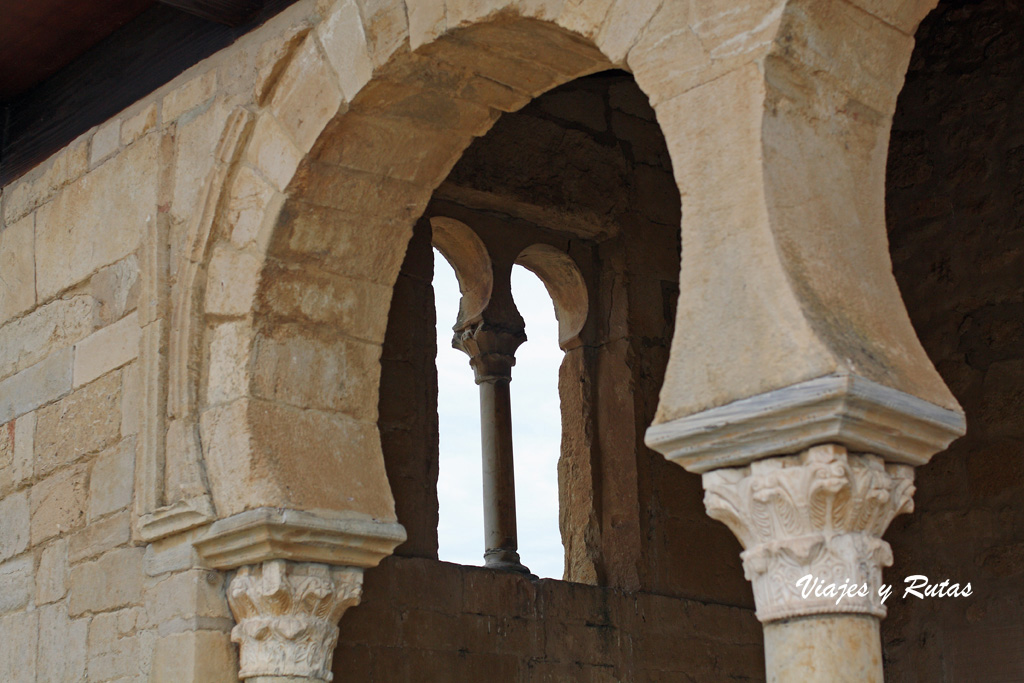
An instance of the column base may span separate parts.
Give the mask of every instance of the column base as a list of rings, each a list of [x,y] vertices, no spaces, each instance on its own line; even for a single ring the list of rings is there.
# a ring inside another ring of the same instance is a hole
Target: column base
[[[533,576],[532,572],[522,564],[518,552],[504,549],[487,551],[484,556],[485,563],[485,567],[491,569],[520,573],[529,576]]]
[[[766,670],[768,683],[805,683],[811,681],[826,681],[830,683],[884,683],[880,635],[880,619],[865,615],[839,615],[833,614],[793,618],[764,624]]]

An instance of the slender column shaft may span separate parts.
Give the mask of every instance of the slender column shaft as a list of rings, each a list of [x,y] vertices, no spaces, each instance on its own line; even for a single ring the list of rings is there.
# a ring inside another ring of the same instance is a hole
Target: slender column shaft
[[[764,624],[766,668],[769,683],[804,683],[810,680],[834,683],[884,683],[880,643],[880,619],[871,615],[831,614],[811,616]]]
[[[489,566],[515,569],[522,566],[517,551],[518,547],[517,532],[510,392],[510,380],[506,378],[495,378],[480,382],[480,397],[483,473],[485,540],[485,563]]]

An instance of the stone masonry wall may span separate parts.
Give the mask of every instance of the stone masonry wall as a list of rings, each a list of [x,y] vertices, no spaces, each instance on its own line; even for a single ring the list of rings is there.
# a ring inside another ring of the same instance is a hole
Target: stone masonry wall
[[[255,97],[251,86],[264,84],[289,37],[287,25],[301,26],[313,3],[301,2],[275,20],[77,140],[49,160],[2,190],[0,217],[0,677],[5,683],[40,681],[131,681],[234,680],[237,654],[227,635],[233,623],[224,595],[226,574],[198,568],[187,536],[146,547],[135,534],[135,462],[141,439],[140,300],[144,297],[141,249],[149,226],[159,221],[180,246],[214,159],[212,152],[230,109]]]
[[[915,514],[896,518],[887,536],[894,549],[895,563],[885,580],[901,584],[906,575],[924,574],[937,581],[971,582],[974,594],[968,599],[896,600],[883,624],[887,673],[892,681],[1024,681],[1024,456],[1024,136],[1024,12],[1018,2],[942,2],[917,31],[918,42],[896,113],[890,149],[887,192],[888,222],[895,273],[918,335],[937,368],[966,411],[968,434],[917,471]]]
[[[680,681],[764,681],[762,630],[750,610],[704,603],[643,592],[629,594],[612,589],[551,580],[532,581],[517,575],[423,559],[394,556],[366,575],[364,601],[345,615],[334,661],[335,679],[379,683],[392,681],[530,683],[571,681],[585,683]]]

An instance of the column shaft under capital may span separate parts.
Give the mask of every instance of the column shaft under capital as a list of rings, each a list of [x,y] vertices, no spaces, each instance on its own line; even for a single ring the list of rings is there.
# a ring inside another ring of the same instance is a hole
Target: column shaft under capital
[[[485,566],[520,571],[525,570],[520,561],[518,550],[510,389],[510,380],[506,378],[492,378],[479,383],[480,398],[485,538]]]

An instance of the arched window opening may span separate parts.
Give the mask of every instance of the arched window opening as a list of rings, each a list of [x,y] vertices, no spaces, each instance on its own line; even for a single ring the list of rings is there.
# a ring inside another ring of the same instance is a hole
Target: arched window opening
[[[559,368],[563,355],[558,344],[558,327],[551,299],[540,279],[524,267],[516,264],[512,272],[512,289],[516,304],[525,321],[528,339],[517,351],[511,387],[517,509],[519,526],[519,551],[524,563],[538,577],[562,579],[564,571],[564,550],[559,529],[559,496],[557,474],[562,427],[558,383]]]
[[[541,279],[522,266],[514,266],[511,285],[516,304],[525,321],[530,339],[518,348],[511,386],[511,397],[519,551],[523,562],[538,578],[563,578],[564,552],[559,530],[559,502],[557,472],[561,435],[558,371],[563,356],[558,343],[558,326],[551,299]],[[437,349],[439,448],[438,502],[439,506],[438,555],[440,560],[473,565],[482,564],[483,530],[481,419],[478,393],[466,355],[452,346],[450,321],[460,309],[461,287],[454,270],[437,248],[434,252],[434,289],[437,318]]]
[[[459,310],[460,290],[455,271],[436,247],[433,252],[434,270],[434,297],[437,314],[437,353],[436,362],[438,381],[437,413],[438,417],[439,451],[437,494],[439,509],[438,534],[438,558],[444,561],[470,565],[482,565],[484,541],[482,522],[483,514],[479,401],[472,371],[468,366],[466,354],[452,347],[452,324]]]

